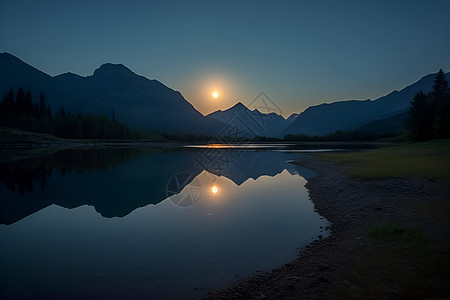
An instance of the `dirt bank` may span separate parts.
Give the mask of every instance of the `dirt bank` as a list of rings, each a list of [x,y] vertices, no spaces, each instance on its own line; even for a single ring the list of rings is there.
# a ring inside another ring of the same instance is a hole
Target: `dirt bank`
[[[358,180],[350,178],[344,172],[345,165],[321,161],[312,155],[296,163],[316,171],[319,175],[310,179],[306,186],[318,212],[332,223],[330,236],[324,239],[320,239],[301,250],[297,259],[267,273],[256,275],[224,289],[210,292],[206,299],[290,299],[359,298],[390,299],[440,297],[450,297],[450,289],[447,284],[450,280],[450,228],[449,224],[450,190],[447,182],[420,178],[396,178],[384,180]],[[379,240],[369,236],[369,228],[384,221],[412,228],[418,228],[423,234],[423,240],[409,243],[397,236],[387,240]]]

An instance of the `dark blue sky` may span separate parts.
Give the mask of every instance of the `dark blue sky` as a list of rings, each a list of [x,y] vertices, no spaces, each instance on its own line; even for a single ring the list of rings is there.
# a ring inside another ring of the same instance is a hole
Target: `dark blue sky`
[[[105,62],[122,63],[138,74],[157,80],[180,92],[199,110],[205,114],[218,109],[226,109],[238,101],[249,104],[260,91],[266,92],[288,116],[291,112],[299,112],[311,105],[339,100],[377,98],[414,82],[427,74],[443,69],[450,72],[450,0],[411,1],[178,1],[44,1],[0,0],[0,52],[9,52],[50,75],[57,75],[68,71],[87,76]],[[211,93],[215,88],[221,92],[220,100],[212,100]]]

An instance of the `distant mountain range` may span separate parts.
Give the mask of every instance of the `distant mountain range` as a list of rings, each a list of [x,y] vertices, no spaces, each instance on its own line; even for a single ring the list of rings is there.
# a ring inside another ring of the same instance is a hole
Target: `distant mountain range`
[[[107,63],[102,65],[90,76],[83,77],[72,73],[66,73],[53,77],[27,64],[11,54],[0,53],[0,95],[4,95],[12,88],[16,91],[20,86],[36,95],[41,92],[45,93],[47,101],[55,112],[61,108],[74,112],[112,115],[113,107],[116,119],[137,128],[163,132],[178,132],[207,134],[219,136],[232,131],[242,136],[251,137],[255,136],[282,137],[286,134],[322,135],[340,130],[358,130],[370,132],[378,131],[399,133],[405,129],[405,120],[412,99],[417,92],[429,93],[432,89],[435,74],[427,75],[415,83],[399,91],[395,91],[376,100],[350,100],[312,106],[299,114],[292,114],[287,120],[275,113],[265,114],[256,109],[250,110],[240,102],[225,111],[219,110],[205,116],[198,112],[178,91],[173,90],[156,80],[150,80],[134,73],[124,65]],[[449,72],[445,76],[450,80]]]
[[[394,91],[387,95],[372,101],[373,100],[358,101],[360,100],[340,101],[329,104],[323,104],[309,107],[297,117],[294,122],[280,133],[279,136],[283,136],[287,134],[323,135],[338,130],[360,130],[373,132],[377,131],[390,132],[397,132],[405,129],[405,120],[407,116],[407,112],[410,108],[410,103],[417,92],[422,91],[427,94],[432,91],[433,83],[436,73],[425,76],[415,83],[406,87],[400,91]],[[450,73],[446,73],[446,78],[450,81]]]
[[[33,95],[39,95],[40,91],[45,94],[47,102],[52,107],[53,111],[63,108],[68,111],[98,114],[104,114],[111,117],[114,108],[116,119],[137,128],[157,131],[201,133],[214,135],[227,126],[220,121],[203,116],[177,91],[173,90],[156,80],[150,80],[134,73],[123,65],[107,63],[102,65],[90,76],[84,77],[71,73],[66,73],[53,77],[27,64],[11,54],[0,53],[0,93],[4,96],[12,87],[15,91],[20,87],[32,91]]]
[[[224,111],[218,110],[206,116],[208,117],[217,119],[232,126],[238,127],[240,134],[247,137],[262,136],[267,136],[272,137],[276,136],[284,129],[292,123],[299,114],[292,114],[288,119],[284,119],[281,115],[274,113],[265,114],[260,112],[256,109],[252,110],[248,109],[245,105],[239,102],[232,107]]]
[[[385,96],[375,100],[359,100],[341,101],[309,107],[303,113],[291,115],[286,121],[282,116],[274,113],[264,114],[255,109],[251,111],[240,102],[234,106],[224,111],[219,110],[208,115],[230,125],[239,125],[244,136],[268,136],[281,138],[287,134],[322,135],[340,130],[349,131],[356,130],[371,133],[378,132],[399,134],[406,129],[406,120],[412,99],[417,92],[422,91],[426,93],[432,92],[433,81],[436,74],[431,74],[424,77],[417,82],[399,91],[395,91]],[[450,81],[450,72],[445,75]],[[236,124],[238,120],[245,125]]]

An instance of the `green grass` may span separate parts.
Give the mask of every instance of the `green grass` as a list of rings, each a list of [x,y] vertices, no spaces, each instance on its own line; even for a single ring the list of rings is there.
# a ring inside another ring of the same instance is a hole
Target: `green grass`
[[[379,149],[360,152],[344,153],[338,153],[322,155],[321,158],[328,161],[344,163],[348,166],[346,169],[350,176],[362,179],[385,179],[398,176],[405,177],[420,177],[450,180],[450,139],[432,141]]]
[[[394,223],[384,223],[374,224],[368,231],[368,235],[372,238],[355,253],[355,260],[351,262],[351,270],[344,274],[340,283],[328,293],[328,298],[335,299],[418,299],[438,297],[448,297],[450,293],[449,285],[442,285],[450,275],[450,263],[449,240],[441,234],[440,228],[444,228],[450,224],[449,203],[448,199],[440,199],[429,198],[424,194],[423,203],[414,206],[409,217],[412,227]],[[406,178],[420,177],[434,179],[443,179],[443,183],[450,183],[450,139],[445,139],[366,151],[362,152],[328,154],[319,156],[321,159],[339,163],[348,174],[359,179],[386,179],[399,176]]]

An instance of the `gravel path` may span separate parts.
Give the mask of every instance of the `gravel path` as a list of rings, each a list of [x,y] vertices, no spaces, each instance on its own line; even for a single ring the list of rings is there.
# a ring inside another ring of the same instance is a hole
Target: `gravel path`
[[[210,292],[205,298],[210,299],[312,299],[335,298],[332,293],[338,289],[344,289],[346,294],[350,295],[356,290],[360,295],[364,293],[359,286],[348,280],[349,275],[358,276],[353,266],[365,249],[374,247],[375,240],[368,236],[368,230],[372,225],[387,221],[398,223],[407,226],[417,226],[424,229],[426,234],[443,242],[444,252],[450,250],[450,228],[449,224],[432,222],[426,219],[413,217],[417,215],[418,205],[435,201],[450,201],[450,189],[447,183],[425,179],[416,179],[396,178],[385,180],[358,180],[347,177],[343,171],[344,165],[321,161],[312,155],[295,162],[300,165],[316,171],[318,175],[308,180],[306,186],[318,212],[332,223],[331,228],[332,233],[329,237],[317,240],[301,250],[297,259],[269,272],[244,279],[240,282],[224,289]],[[390,299],[403,298],[399,290],[391,281],[386,271],[381,270],[373,277],[384,292],[383,298]],[[444,295],[450,297],[450,289],[444,284],[450,282],[448,276],[434,279],[433,286],[439,287]]]

